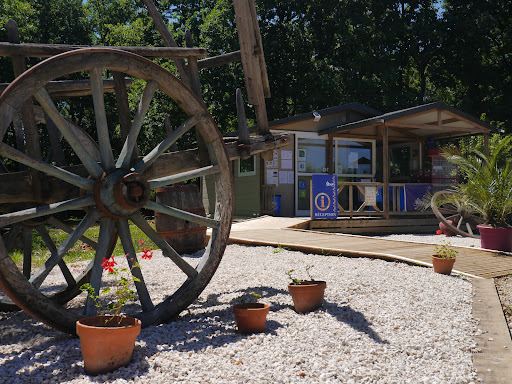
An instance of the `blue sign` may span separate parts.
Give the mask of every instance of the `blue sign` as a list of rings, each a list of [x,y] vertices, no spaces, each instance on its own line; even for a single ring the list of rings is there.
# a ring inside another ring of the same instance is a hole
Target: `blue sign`
[[[314,219],[328,219],[337,218],[338,211],[337,192],[337,175],[312,175],[312,198],[311,217]]]

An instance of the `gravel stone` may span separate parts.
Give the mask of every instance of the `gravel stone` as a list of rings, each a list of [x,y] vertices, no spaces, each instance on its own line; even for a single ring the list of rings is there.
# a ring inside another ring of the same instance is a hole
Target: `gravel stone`
[[[461,276],[447,276],[436,274],[428,268],[378,260],[306,254],[270,247],[252,247],[229,245],[218,270],[204,292],[175,322],[143,329],[137,340],[132,360],[129,366],[101,376],[91,377],[84,373],[79,340],[47,327],[22,312],[0,314],[0,376],[3,383],[99,383],[167,383],[174,382],[197,383],[429,383],[472,383],[478,380],[472,362],[472,353],[478,352],[474,339],[479,329],[471,314],[472,298],[472,282]],[[311,272],[314,278],[327,281],[325,300],[321,308],[309,314],[296,314],[287,288],[288,278],[284,273],[291,269],[304,274],[306,265],[313,265]],[[260,301],[270,304],[266,331],[260,334],[242,335],[237,333],[232,307],[247,291],[262,295]],[[161,266],[165,261],[160,252],[155,251],[152,261],[141,260],[144,278],[156,286],[152,291],[172,280],[171,270]],[[148,268],[150,262],[159,268]],[[197,261],[197,254],[189,259]]]

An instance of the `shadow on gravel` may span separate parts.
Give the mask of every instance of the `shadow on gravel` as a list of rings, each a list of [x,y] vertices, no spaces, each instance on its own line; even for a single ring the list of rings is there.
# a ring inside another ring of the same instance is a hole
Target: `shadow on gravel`
[[[390,343],[386,340],[381,339],[379,335],[371,328],[371,324],[362,313],[351,308],[348,303],[343,303],[341,304],[324,301],[323,308],[324,310],[339,321],[351,326],[355,331],[363,332],[376,342],[380,344],[388,344]]]

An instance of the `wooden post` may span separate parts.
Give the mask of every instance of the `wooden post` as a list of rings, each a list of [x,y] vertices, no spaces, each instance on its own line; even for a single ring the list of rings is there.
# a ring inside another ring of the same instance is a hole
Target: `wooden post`
[[[388,126],[384,125],[383,124],[382,128],[383,146],[383,185],[383,209],[386,220],[390,217],[389,211],[389,147]]]
[[[170,118],[168,114],[166,114],[165,117],[164,124],[167,136],[168,135],[170,135],[173,131],[173,129],[171,125]],[[175,142],[170,146],[169,150],[172,152],[178,152],[179,150],[176,142]]]
[[[166,25],[161,15],[154,4],[152,0],[144,0],[150,14],[150,15],[154,22],[156,28],[160,34],[164,42],[167,47],[178,47],[177,43],[175,42]],[[178,58],[173,60],[177,68],[182,80],[185,84],[190,85],[187,71],[185,67],[185,63],[183,59]]]
[[[334,139],[332,134],[329,134],[328,139],[328,144],[327,142],[328,147],[327,151],[327,155],[328,173],[330,174],[334,174],[335,172],[336,166],[334,163]]]
[[[484,153],[487,157],[489,154],[489,134],[485,133],[483,136],[484,140]]]
[[[254,2],[253,0],[234,0],[234,6],[236,17],[237,28],[239,39],[242,63],[243,64],[245,81],[249,102],[254,106],[256,115],[258,130],[259,134],[264,135],[269,135],[268,120],[266,110],[265,97],[270,97],[270,90],[268,84],[268,80],[259,30]]]

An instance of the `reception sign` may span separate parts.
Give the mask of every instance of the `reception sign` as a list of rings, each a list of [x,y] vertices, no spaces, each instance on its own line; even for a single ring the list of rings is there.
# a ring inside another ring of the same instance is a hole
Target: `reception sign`
[[[311,219],[330,219],[337,218],[338,209],[337,194],[337,175],[312,175],[311,194]]]

